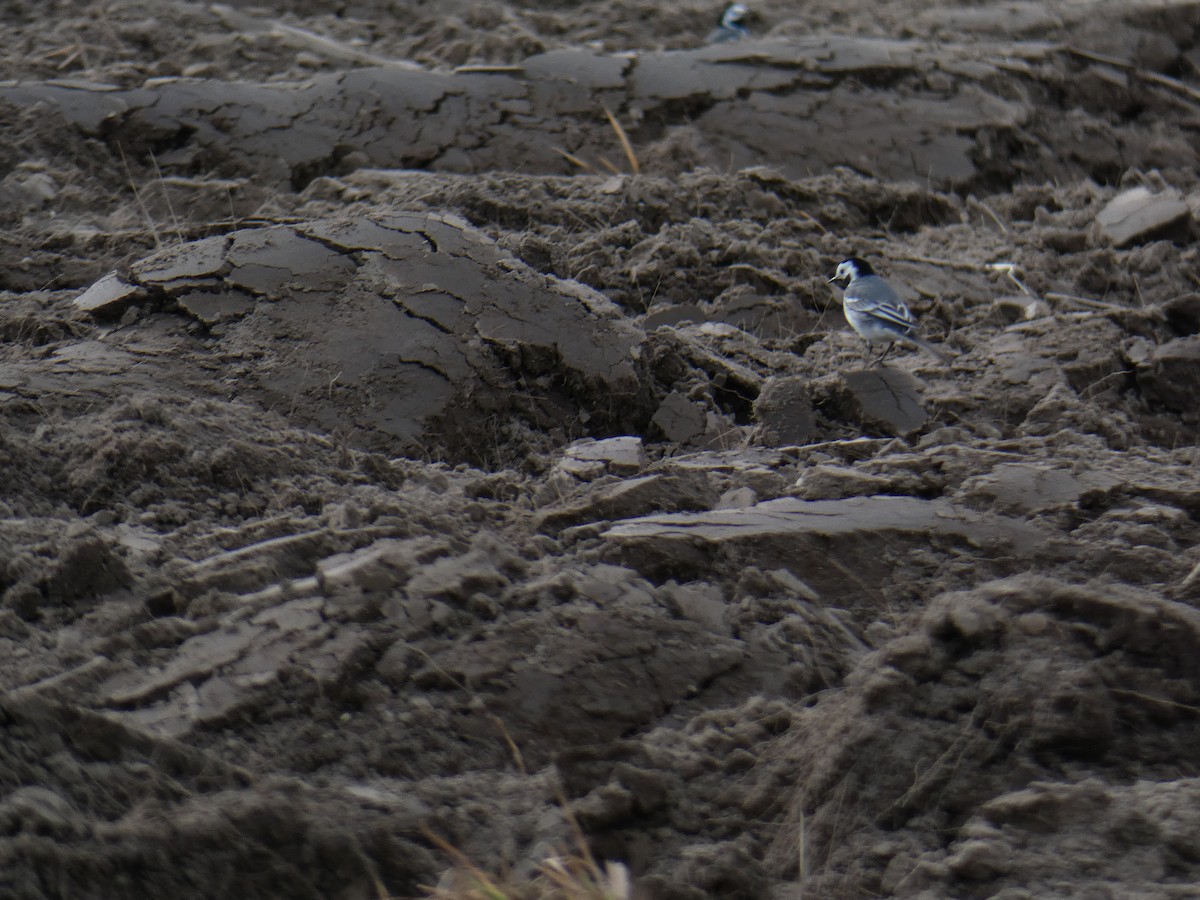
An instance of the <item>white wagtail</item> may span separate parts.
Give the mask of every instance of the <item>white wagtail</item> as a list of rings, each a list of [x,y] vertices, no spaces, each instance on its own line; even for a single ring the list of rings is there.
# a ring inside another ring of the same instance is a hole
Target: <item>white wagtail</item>
[[[720,43],[738,40],[749,36],[749,31],[743,23],[748,13],[748,8],[740,2],[732,2],[724,11],[717,27],[706,38],[707,43]]]
[[[892,287],[881,277],[876,274],[869,263],[859,257],[851,257],[840,263],[829,283],[839,283],[846,279],[843,296],[843,308],[846,319],[854,330],[867,341],[869,355],[872,345],[886,343],[888,348],[872,363],[878,366],[891,351],[896,341],[913,344],[932,353],[943,362],[948,362],[950,358],[944,351],[926,341],[916,334],[916,320],[907,306]]]

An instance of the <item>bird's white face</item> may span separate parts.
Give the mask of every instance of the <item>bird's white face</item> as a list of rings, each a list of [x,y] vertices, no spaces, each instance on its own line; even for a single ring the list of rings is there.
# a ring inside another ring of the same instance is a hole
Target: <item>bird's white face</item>
[[[722,25],[726,27],[738,26],[745,17],[748,11],[747,7],[740,3],[733,3],[725,11],[722,21]]]
[[[839,264],[831,281],[849,281],[855,279],[859,274],[857,266],[851,260],[846,260]]]

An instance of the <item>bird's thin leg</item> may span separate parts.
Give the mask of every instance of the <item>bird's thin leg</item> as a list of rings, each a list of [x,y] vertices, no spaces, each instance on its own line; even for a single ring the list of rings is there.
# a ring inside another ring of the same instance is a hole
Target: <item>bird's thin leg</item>
[[[881,366],[884,360],[889,354],[894,347],[895,342],[890,342],[882,353],[872,364],[872,366]]]

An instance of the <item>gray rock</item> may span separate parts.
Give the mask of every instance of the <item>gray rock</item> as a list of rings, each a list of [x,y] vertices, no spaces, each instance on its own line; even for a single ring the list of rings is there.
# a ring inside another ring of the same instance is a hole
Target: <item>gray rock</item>
[[[586,439],[570,444],[564,451],[564,464],[569,461],[585,464],[592,463],[600,463],[602,471],[624,476],[636,474],[645,467],[647,460],[641,438],[634,436],[623,436],[600,440]]]
[[[1096,217],[1096,223],[1100,233],[1108,243],[1118,247],[1149,239],[1165,229],[1190,218],[1191,212],[1181,193],[1172,188],[1155,194],[1145,187],[1140,186],[1123,192],[1110,201]]]
[[[716,500],[716,494],[702,474],[691,472],[654,473],[589,489],[581,496],[562,504],[546,508],[538,515],[536,522],[538,529],[545,533],[554,533],[568,527],[645,514],[650,511],[673,511],[709,506]]]
[[[746,486],[732,488],[722,494],[714,505],[715,509],[745,508],[755,505],[759,499],[757,492],[753,488]]]
[[[869,496],[891,492],[895,479],[849,467],[819,464],[804,469],[791,493],[798,497],[809,500],[829,500],[857,496]]]
[[[683,444],[696,443],[702,439],[707,429],[707,414],[703,406],[690,400],[682,393],[672,392],[663,401],[652,417],[651,421],[667,440]]]
[[[881,583],[892,576],[891,553],[927,544],[934,536],[971,546],[1001,548],[1016,554],[1029,554],[1045,538],[1037,528],[1018,520],[982,513],[941,500],[925,500],[912,497],[878,496],[812,501],[790,498],[767,501],[750,508],[649,516],[617,522],[602,535],[627,564],[649,574],[681,572],[700,574],[735,556],[742,565],[791,569],[823,595],[840,598],[862,586]],[[848,585],[848,572],[853,572],[853,585]]]
[[[98,688],[103,704],[118,708],[135,707],[131,711],[111,713],[173,736],[185,733],[198,722],[217,720],[252,698],[253,693],[276,681],[278,671],[294,654],[324,642],[333,632],[320,613],[320,600],[299,600],[269,609],[245,621],[229,623],[224,627],[187,639],[167,664],[157,671],[136,669],[117,674]]]
[[[316,577],[321,590],[329,597],[387,591],[407,582],[415,569],[427,565],[448,552],[447,544],[429,536],[403,540],[384,539],[358,550],[325,558],[318,563]]]
[[[1121,484],[1122,478],[1104,472],[1086,471],[1074,472],[1046,464],[1026,463],[1006,463],[997,466],[988,474],[965,484],[964,489],[967,493],[981,494],[989,498],[997,510],[1009,514],[1031,514],[1065,505],[1075,505],[1085,493],[1092,491],[1107,491]]]
[[[834,405],[833,411],[841,418],[854,422],[867,431],[900,436],[909,434],[924,426],[929,418],[921,402],[920,381],[907,372],[887,366],[848,371],[840,375],[832,385],[822,385],[822,390],[831,392]]]
[[[144,292],[139,285],[128,282],[114,271],[99,279],[75,299],[75,305],[83,311],[92,312],[99,310],[111,310],[118,305],[123,306],[145,296]]]

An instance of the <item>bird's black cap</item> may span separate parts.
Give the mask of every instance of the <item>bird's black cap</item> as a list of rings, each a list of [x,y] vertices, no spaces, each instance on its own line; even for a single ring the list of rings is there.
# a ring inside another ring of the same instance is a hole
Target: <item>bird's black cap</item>
[[[856,276],[862,276],[875,275],[874,271],[870,264],[860,257],[849,257],[844,260],[838,265],[836,274],[828,280],[830,284],[837,282],[842,272],[842,267],[848,265],[853,267]]]

